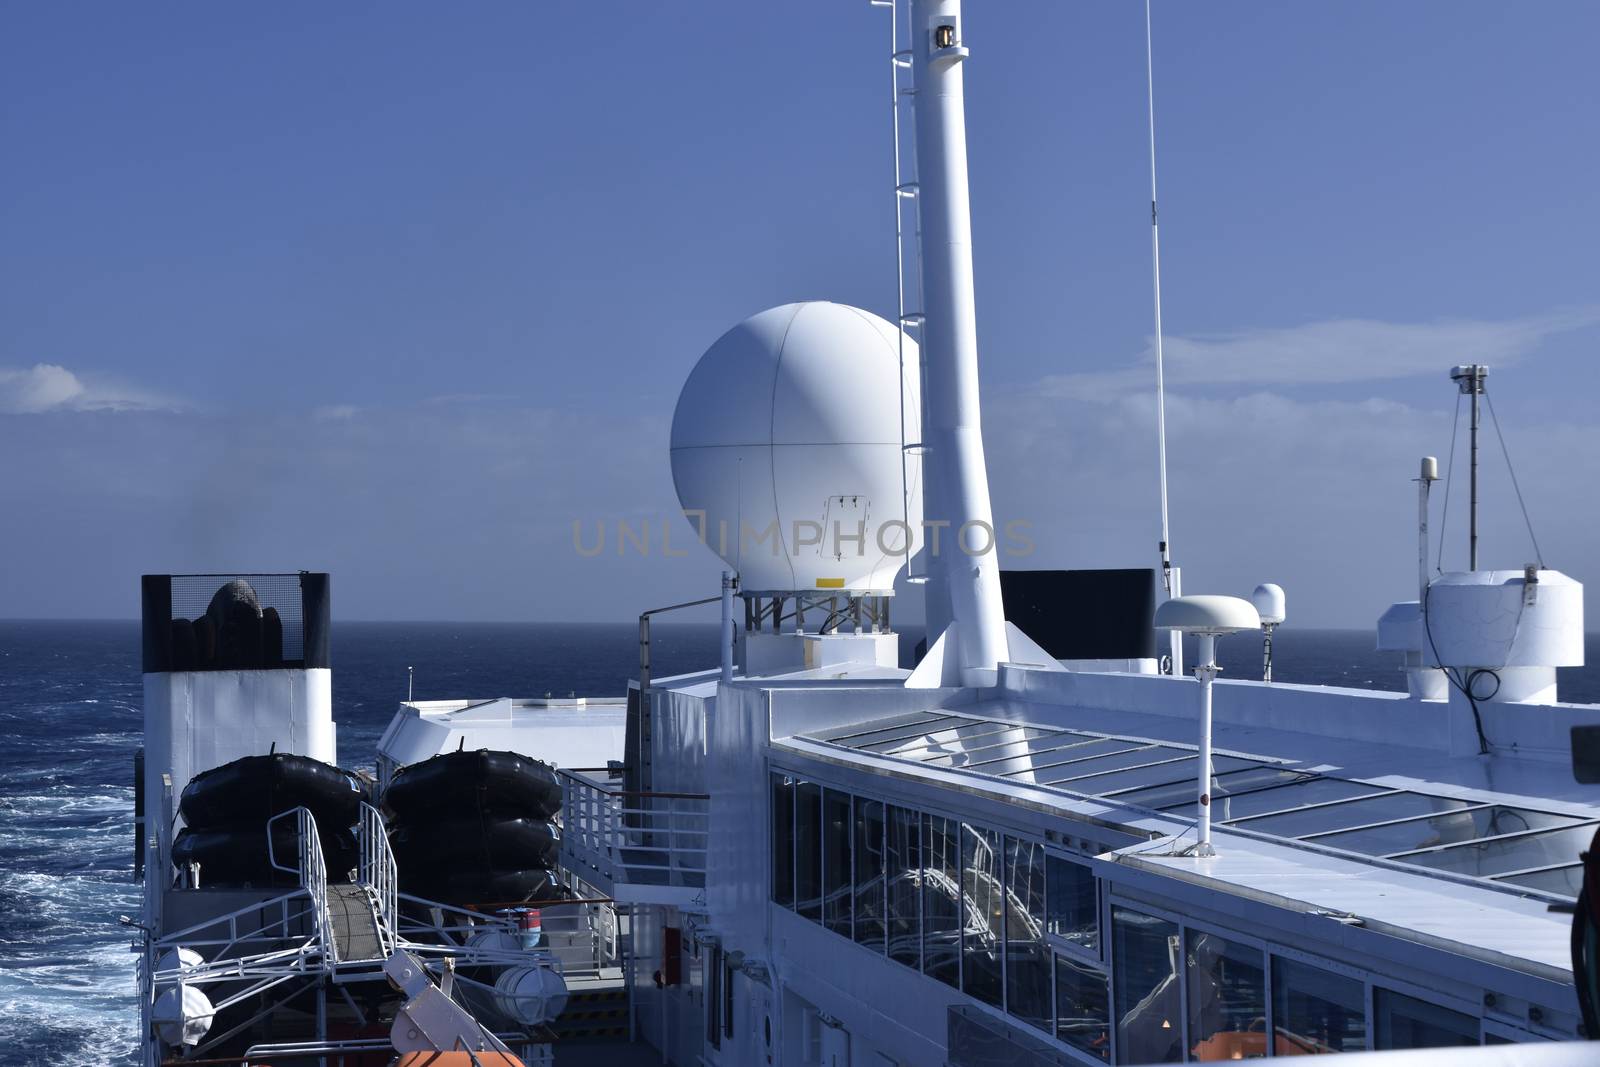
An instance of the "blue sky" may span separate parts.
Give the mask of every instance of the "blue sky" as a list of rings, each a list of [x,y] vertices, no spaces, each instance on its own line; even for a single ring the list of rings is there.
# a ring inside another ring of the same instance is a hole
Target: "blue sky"
[[[890,314],[894,295],[886,14],[858,0],[811,4],[431,5],[0,5],[0,553],[0,616],[131,616],[142,571],[316,568],[334,571],[338,614],[352,618],[616,619],[714,587],[715,559],[578,558],[570,523],[673,515],[666,435],[677,390],[701,351],[739,318],[791,299],[830,298]],[[1600,445],[1592,398],[1600,393],[1600,268],[1596,268],[1600,7],[1585,3],[1159,3],[1155,9],[1175,544],[1191,591],[1245,592],[1264,579],[1287,586],[1292,622],[1363,626],[1412,589],[1414,458],[1449,449],[1450,363],[1484,360],[1548,564],[1593,580]],[[1142,7],[1139,3],[969,3],[968,111],[986,432],[998,515],[1032,521],[1042,566],[1149,563],[1155,536]],[[1519,567],[1531,553],[1495,454],[1488,454],[1485,561]]]

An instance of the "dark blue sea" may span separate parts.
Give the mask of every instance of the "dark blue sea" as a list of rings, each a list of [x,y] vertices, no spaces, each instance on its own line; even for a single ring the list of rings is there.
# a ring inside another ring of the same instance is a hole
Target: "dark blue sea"
[[[139,631],[136,622],[2,621],[0,625],[0,735],[7,741],[0,774],[0,1046],[6,1065],[133,1064],[137,1022],[130,938],[116,917],[137,914],[138,895],[132,881],[132,766],[142,731]],[[376,741],[406,691],[407,666],[414,666],[417,699],[543,695],[621,695],[637,667],[637,630],[633,623],[588,625],[344,622],[333,630],[334,702],[343,764],[371,768]],[[1392,657],[1373,652],[1370,632],[1283,630],[1275,643],[1275,677],[1281,681],[1377,688],[1403,688]],[[651,645],[658,677],[715,663],[715,626],[656,626]],[[1224,677],[1249,677],[1260,669],[1258,642],[1223,642]],[[1563,699],[1600,703],[1600,668],[1562,672]],[[1600,637],[1589,637],[1588,660],[1600,664]],[[921,635],[909,632],[901,641],[908,651]]]

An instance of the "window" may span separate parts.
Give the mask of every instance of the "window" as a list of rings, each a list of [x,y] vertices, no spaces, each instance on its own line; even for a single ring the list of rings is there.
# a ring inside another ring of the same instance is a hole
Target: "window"
[[[814,783],[799,783],[795,791],[795,877],[796,910],[798,914],[813,921],[821,921],[821,810],[822,788]]]
[[[852,937],[852,896],[851,796],[828,788],[823,794],[822,837],[823,879],[822,921],[825,928],[847,938]]]
[[[1471,1016],[1385,989],[1378,988],[1374,990],[1375,1038],[1376,1047],[1381,1050],[1478,1045],[1479,1020]]]
[[[1212,786],[1213,804],[1220,804],[1224,798],[1230,798],[1237,794],[1309,779],[1309,775],[1276,767],[1255,766],[1251,768],[1213,775]],[[1152,786],[1134,791],[1116,793],[1116,799],[1155,809],[1193,805],[1197,802],[1195,782],[1191,779]]]
[[[1261,1058],[1267,1055],[1264,957],[1262,951],[1214,933],[1189,930],[1186,934],[1186,956],[1190,1059],[1202,1061]]]
[[[1495,879],[1498,881],[1568,897],[1577,897],[1583,885],[1583,869],[1580,863],[1569,866],[1545,870],[1526,872]]]
[[[1588,846],[1595,833],[1594,823],[1569,828],[1527,833],[1516,836],[1465,843],[1434,851],[1414,853],[1397,857],[1405,862],[1470,875],[1487,876],[1563,864],[1573,859]]]
[[[1051,955],[1045,942],[1045,857],[1042,844],[1006,837],[1006,890],[1005,945],[1006,1007],[1010,1014],[1035,1027],[1048,1032],[1051,1021]]]
[[[1004,891],[1000,876],[1000,834],[961,823],[962,897],[964,908],[961,945],[962,992],[995,1006],[1002,1006],[1001,969],[1000,953],[1003,939]]]
[[[960,983],[961,886],[959,825],[955,820],[929,815],[923,817],[924,867],[923,890],[923,972],[956,988]]]
[[[1178,971],[1178,926],[1171,922],[1118,906],[1112,911],[1112,943],[1114,983],[1114,1005],[1120,1062],[1137,1064],[1177,1062],[1181,1059],[1182,1009]]]
[[[704,973],[704,988],[706,1012],[706,1039],[712,1048],[721,1048],[722,1029],[721,1024],[723,975],[723,953],[720,946],[714,946],[709,951]]]
[[[892,960],[913,968],[921,967],[921,908],[920,897],[922,859],[920,838],[921,818],[917,812],[891,805],[887,810],[886,828],[887,838],[886,848],[888,920],[887,924],[888,954]]]
[[[1214,803],[1213,820],[1218,821],[1238,820],[1271,812],[1296,809],[1312,805],[1340,801],[1388,792],[1380,787],[1333,778],[1312,778],[1275,787],[1217,799]],[[1185,797],[1185,804],[1194,805],[1196,797]]]
[[[881,954],[885,949],[885,902],[883,853],[884,837],[884,807],[883,802],[856,797],[854,803],[855,812],[854,841],[855,867],[854,935],[856,942]]]
[[[1051,854],[1046,860],[1047,882],[1046,916],[1048,932],[1097,957],[1099,953],[1099,930],[1096,880],[1088,867]]]
[[[1106,976],[1097,969],[1058,954],[1055,958],[1055,998],[1056,1010],[1055,1031],[1057,1039],[1104,1061],[1109,1060],[1109,1023]]]
[[[1316,838],[1318,843],[1374,855],[1388,855],[1421,849],[1430,849],[1511,834],[1524,834],[1530,831],[1574,826],[1581,821],[1576,818],[1498,805],[1485,806],[1438,816],[1428,816],[1377,827],[1341,832]]]
[[[1273,960],[1273,999],[1276,1030],[1274,1051],[1281,1055],[1360,1051],[1366,1048],[1366,1021],[1364,983],[1359,979],[1335,973],[1307,963],[1275,956]]]
[[[1425,815],[1440,817],[1473,806],[1468,801],[1403,792],[1368,797],[1322,807],[1281,813],[1243,822],[1239,825],[1251,830],[1284,837],[1299,837]]]
[[[773,902],[788,908],[794,907],[794,781],[787,776],[774,773],[771,779],[771,874],[772,878],[771,897]]]

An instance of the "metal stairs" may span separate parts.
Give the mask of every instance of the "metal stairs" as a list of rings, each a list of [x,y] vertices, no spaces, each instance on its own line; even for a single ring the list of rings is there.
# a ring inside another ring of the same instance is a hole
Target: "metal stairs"
[[[385,946],[385,933],[375,894],[369,885],[354,883],[327,886],[328,928],[333,940],[333,953],[336,961],[342,964],[385,960],[388,955]]]

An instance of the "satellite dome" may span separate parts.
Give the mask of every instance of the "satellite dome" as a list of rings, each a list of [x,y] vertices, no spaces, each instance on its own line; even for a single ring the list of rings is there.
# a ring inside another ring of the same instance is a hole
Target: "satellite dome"
[[[703,541],[740,574],[743,591],[750,594],[835,590],[857,595],[891,595],[896,572],[921,543],[921,458],[903,451],[902,441],[920,436],[919,359],[915,343],[907,336],[902,345],[895,326],[870,312],[832,302],[802,302],[762,311],[729,330],[704,354],[689,375],[678,400],[671,430],[672,471],[679,501]]]

